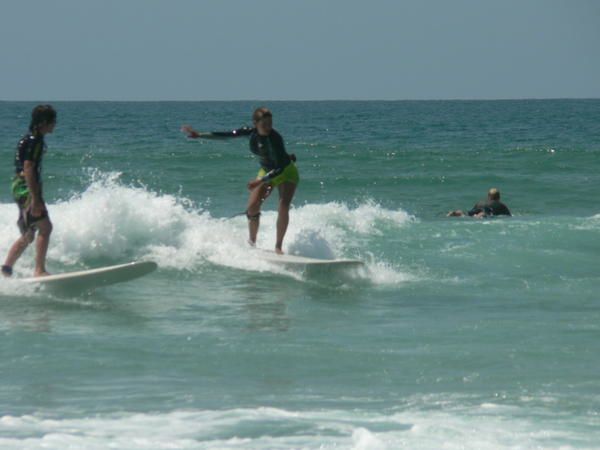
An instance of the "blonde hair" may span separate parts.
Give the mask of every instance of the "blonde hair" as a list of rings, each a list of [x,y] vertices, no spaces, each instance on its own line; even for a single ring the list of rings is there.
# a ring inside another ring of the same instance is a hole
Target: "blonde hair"
[[[488,197],[492,200],[500,200],[500,191],[496,188],[491,188],[488,192]]]
[[[272,113],[271,112],[268,108],[264,107],[260,107],[255,110],[253,114],[253,122],[257,122],[261,120],[262,118],[267,117],[272,117]]]

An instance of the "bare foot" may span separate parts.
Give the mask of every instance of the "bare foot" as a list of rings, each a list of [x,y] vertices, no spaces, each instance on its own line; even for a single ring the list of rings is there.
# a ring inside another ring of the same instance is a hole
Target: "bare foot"
[[[281,248],[277,248],[276,246],[275,251],[275,253],[281,255],[285,254],[284,253]]]
[[[254,248],[255,246],[256,248],[256,243],[252,241],[249,238],[247,242],[249,246]]]
[[[44,270],[45,271],[36,272],[34,273],[34,277],[42,277],[51,275],[51,274]]]

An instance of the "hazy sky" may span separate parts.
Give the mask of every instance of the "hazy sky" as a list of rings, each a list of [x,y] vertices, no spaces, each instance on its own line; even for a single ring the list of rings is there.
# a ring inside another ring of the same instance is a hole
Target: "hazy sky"
[[[0,0],[0,100],[173,100],[300,99],[443,99],[600,97],[600,1],[592,0],[294,0],[94,0]]]

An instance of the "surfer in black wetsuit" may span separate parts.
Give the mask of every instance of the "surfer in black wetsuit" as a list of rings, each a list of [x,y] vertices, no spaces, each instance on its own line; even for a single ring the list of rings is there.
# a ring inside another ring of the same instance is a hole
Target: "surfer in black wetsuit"
[[[46,147],[44,140],[44,136],[53,132],[56,122],[56,111],[49,105],[38,105],[32,112],[32,118],[28,133],[19,141],[15,155],[15,174],[12,184],[12,191],[13,197],[19,208],[19,218],[17,223],[21,232],[21,236],[11,247],[5,262],[1,269],[4,276],[11,276],[13,266],[28,246],[34,239],[37,231],[36,254],[34,276],[41,276],[48,275],[45,266],[46,256],[52,227],[43,197],[41,180],[42,160]]]
[[[500,191],[495,188],[491,188],[488,193],[487,200],[480,201],[470,210],[466,214],[461,210],[450,211],[447,215],[449,217],[461,217],[467,215],[476,218],[481,218],[495,216],[512,216],[511,212],[505,204],[500,201]]]
[[[225,132],[219,132],[199,133],[188,125],[182,127],[182,131],[190,138],[219,139],[240,137],[244,136],[249,137],[250,151],[259,158],[260,169],[256,178],[248,182],[247,186],[250,192],[246,213],[249,227],[249,244],[255,245],[258,231],[261,205],[270,194],[275,186],[279,188],[279,201],[277,225],[277,235],[275,249],[276,253],[283,253],[282,245],[289,221],[289,210],[299,179],[299,175],[295,163],[295,156],[287,153],[282,136],[272,127],[272,112],[264,107],[255,110],[253,116],[253,128],[245,127]]]

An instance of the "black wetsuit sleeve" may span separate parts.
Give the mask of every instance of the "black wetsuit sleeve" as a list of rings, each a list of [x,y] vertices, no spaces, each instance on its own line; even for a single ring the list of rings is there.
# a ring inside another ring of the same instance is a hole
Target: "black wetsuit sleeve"
[[[36,140],[29,138],[23,140],[23,144],[21,148],[22,160],[25,161],[35,161],[38,159],[39,155],[38,156],[39,151],[38,151],[39,144]]]
[[[485,206],[482,202],[478,202],[472,209],[467,212],[468,216],[473,216],[483,212],[487,213]]]
[[[493,213],[496,215],[503,215],[512,216],[511,212],[510,211],[506,205],[502,204],[501,204],[498,209],[498,210]]]
[[[27,136],[22,138],[17,147],[17,151],[15,157],[15,170],[17,174],[23,172],[25,161],[31,161],[38,167],[43,151],[43,142],[30,136]]]
[[[243,127],[241,128],[229,131],[214,131],[210,133],[212,137],[223,138],[233,138],[238,137],[249,136],[253,133],[254,129],[247,127]]]

